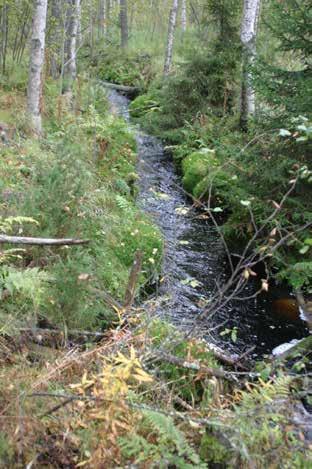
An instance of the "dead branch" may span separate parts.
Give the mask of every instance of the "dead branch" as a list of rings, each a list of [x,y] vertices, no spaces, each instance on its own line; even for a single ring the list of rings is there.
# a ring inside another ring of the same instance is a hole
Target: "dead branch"
[[[193,417],[180,412],[174,411],[167,411],[157,408],[143,404],[139,404],[131,402],[129,400],[125,400],[126,404],[131,408],[135,410],[144,411],[154,412],[162,414],[173,418],[177,418],[184,421],[188,423],[194,423],[203,426],[231,427],[219,421],[202,418],[193,418]],[[73,401],[106,402],[117,402],[110,399],[98,397],[88,396],[83,396],[67,394],[63,393],[63,394],[43,392],[38,392],[30,394],[24,396],[27,398],[41,397],[44,398],[55,398],[67,400]]]
[[[90,288],[91,293],[92,292],[100,298],[101,298],[110,306],[115,310],[121,311],[123,307],[122,307],[121,303],[120,303],[111,296],[110,294],[103,290],[100,290],[96,288]]]
[[[125,298],[124,303],[124,308],[128,308],[132,306],[135,296],[136,287],[137,283],[142,267],[143,256],[143,252],[141,250],[137,250],[139,251],[136,251],[134,260],[131,271],[129,277],[128,284],[126,290]]]
[[[22,328],[18,330],[22,333],[28,333],[33,335],[36,336],[43,334],[58,335],[65,335],[65,331],[63,331],[60,329],[38,328]],[[99,332],[86,331],[74,330],[67,330],[66,333],[67,336],[91,337],[96,338],[102,338],[106,336],[107,334]]]
[[[195,362],[191,362],[177,357],[173,355],[162,352],[154,352],[151,358],[158,360],[167,362],[177,366],[183,368],[210,376],[213,376],[217,378],[221,378],[229,380],[236,381],[239,376],[243,376],[251,378],[255,378],[259,376],[259,373],[245,372],[233,372],[227,371],[217,368],[207,367]]]
[[[71,238],[67,239],[57,239],[43,238],[23,237],[0,235],[0,244],[8,243],[11,244],[34,245],[43,246],[48,246],[79,245],[83,245],[88,244],[91,240],[87,240],[73,239]]]

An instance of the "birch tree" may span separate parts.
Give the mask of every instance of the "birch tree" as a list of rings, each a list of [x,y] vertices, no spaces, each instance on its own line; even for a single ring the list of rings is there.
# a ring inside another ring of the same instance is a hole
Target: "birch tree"
[[[174,36],[176,27],[178,7],[178,0],[173,0],[172,6],[170,11],[169,20],[167,40],[167,44],[165,58],[164,71],[164,75],[165,77],[169,75],[171,67],[172,61],[173,52]]]
[[[252,82],[252,76],[250,68],[254,62],[256,55],[256,46],[257,28],[259,19],[261,0],[244,0],[244,6],[241,29],[241,41],[243,48],[243,71],[241,97],[241,115],[240,120],[242,129],[247,129],[248,123],[248,119],[255,114],[255,93]]]
[[[65,85],[64,92],[71,92],[72,84],[76,77],[77,69],[76,61],[77,47],[77,38],[79,27],[79,22],[80,18],[79,14],[80,10],[80,0],[69,0],[68,16],[67,31],[67,37],[65,49],[66,53],[65,74]]]
[[[181,0],[181,28],[183,33],[185,33],[187,28],[187,7],[186,0]]]
[[[99,5],[99,35],[101,39],[105,34],[106,30],[106,0],[100,0]]]
[[[121,46],[122,48],[126,48],[128,44],[128,17],[127,4],[127,0],[120,0],[120,20],[121,40]]]
[[[30,59],[29,74],[27,94],[27,113],[30,118],[30,124],[35,134],[41,135],[42,130],[41,107],[42,75],[42,70],[44,62],[45,42],[46,21],[47,15],[47,4],[48,0],[37,0],[34,7],[32,31]]]

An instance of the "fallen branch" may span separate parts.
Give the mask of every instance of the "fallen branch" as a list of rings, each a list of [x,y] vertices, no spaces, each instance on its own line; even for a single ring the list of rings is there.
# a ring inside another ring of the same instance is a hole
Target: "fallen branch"
[[[126,290],[125,298],[124,303],[124,308],[126,309],[131,307],[134,301],[136,289],[137,282],[142,268],[143,254],[142,250],[137,250],[139,251],[136,251],[134,260],[129,277],[128,284]]]
[[[239,376],[246,376],[250,378],[255,378],[259,376],[259,373],[243,372],[231,372],[223,370],[216,368],[207,367],[195,362],[190,362],[169,354],[161,352],[155,352],[151,358],[155,358],[157,360],[164,361],[177,366],[183,368],[210,376],[213,376],[217,378],[221,378],[229,380],[236,381]]]
[[[99,338],[103,338],[105,335],[105,333],[97,332],[86,331],[74,330],[63,331],[60,329],[38,328],[22,328],[18,330],[23,333],[29,333],[33,335],[37,335],[46,334],[56,335],[61,334],[59,335],[76,336],[81,336]]]
[[[167,411],[157,408],[143,404],[134,403],[126,400],[126,404],[132,409],[142,411],[146,411],[159,413],[173,418],[177,418],[190,423],[196,423],[203,426],[211,426],[222,427],[226,428],[231,426],[212,419],[200,418],[193,418],[193,417],[183,413],[175,411]],[[42,397],[43,398],[56,398],[66,400],[60,406],[60,408],[66,405],[71,402],[76,401],[111,402],[117,402],[114,400],[105,398],[89,396],[81,396],[70,394],[63,394],[43,392],[36,392],[31,394],[25,395],[26,398]],[[48,414],[55,410],[55,408],[49,410],[47,413]]]
[[[248,371],[248,368],[240,363],[242,357],[236,356],[238,355],[232,356],[223,351],[221,348],[209,343],[207,343],[205,344],[208,350],[214,355],[217,360],[226,365],[234,367],[241,370]]]
[[[122,307],[121,303],[120,303],[116,300],[108,293],[103,290],[100,290],[96,288],[91,287],[90,290],[93,293],[103,300],[116,311],[121,311],[123,307]]]
[[[88,244],[91,240],[87,240],[73,239],[72,238],[66,239],[57,239],[43,238],[23,237],[0,235],[0,244],[8,243],[13,244],[33,245],[44,246],[48,246],[81,245]]]
[[[111,89],[113,89],[120,92],[133,94],[135,93],[139,93],[140,90],[139,87],[128,86],[117,84],[112,83],[104,81],[99,82],[106,88]]]

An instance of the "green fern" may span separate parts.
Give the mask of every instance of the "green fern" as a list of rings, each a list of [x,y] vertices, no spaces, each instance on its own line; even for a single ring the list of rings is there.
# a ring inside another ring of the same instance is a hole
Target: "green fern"
[[[27,223],[36,224],[34,225],[39,225],[39,223],[34,219],[30,217],[18,216],[14,217],[8,217],[6,218],[0,217],[0,232],[4,233],[8,233],[12,232],[12,231],[16,225],[21,226]]]
[[[128,202],[126,198],[120,195],[116,195],[116,203],[119,209],[120,209],[124,211],[132,210],[132,205]]]
[[[135,458],[135,463],[150,461],[150,467],[164,467],[173,466],[182,469],[203,468],[207,467],[201,461],[198,455],[189,444],[184,435],[176,426],[173,419],[158,412],[146,411],[144,414],[143,428],[149,433],[147,438],[140,435],[136,434],[120,439],[120,447],[125,457]],[[146,439],[152,437],[157,439],[157,443],[151,443]]]
[[[48,274],[36,268],[29,268],[22,271],[7,266],[0,271],[0,291],[8,290],[12,295],[19,294],[26,299],[30,299],[36,308],[40,305],[47,282],[51,280]]]

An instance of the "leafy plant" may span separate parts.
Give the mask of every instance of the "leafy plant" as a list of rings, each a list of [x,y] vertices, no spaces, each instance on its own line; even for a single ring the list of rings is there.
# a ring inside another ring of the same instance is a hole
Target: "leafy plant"
[[[130,457],[134,459],[134,464],[149,463],[151,467],[156,467],[165,468],[169,465],[173,465],[182,469],[197,468],[203,468],[207,466],[201,462],[199,456],[189,444],[184,435],[176,426],[172,418],[157,412],[147,411],[143,413],[144,418],[141,424],[142,431],[149,436],[146,437],[136,434],[121,438],[119,441],[124,457],[128,458]]]

